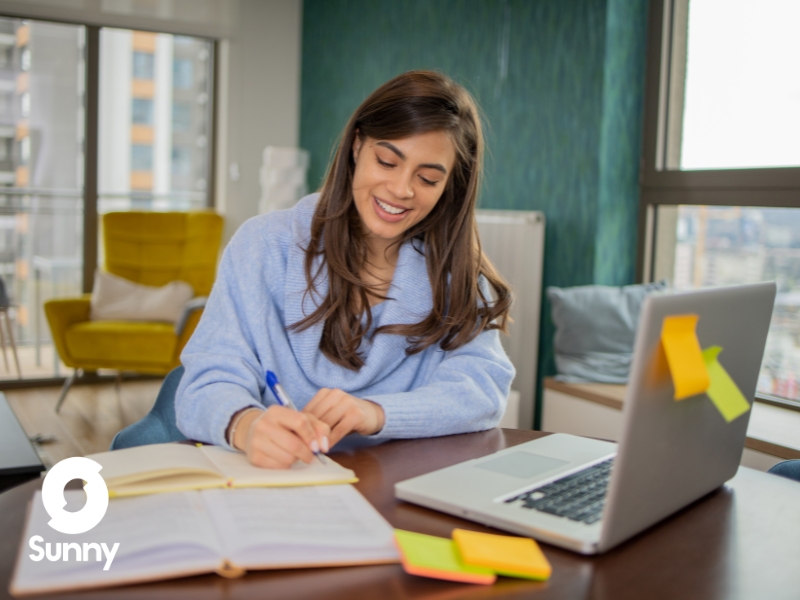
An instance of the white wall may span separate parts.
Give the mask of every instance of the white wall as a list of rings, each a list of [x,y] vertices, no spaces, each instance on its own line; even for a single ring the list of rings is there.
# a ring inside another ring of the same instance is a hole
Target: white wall
[[[226,217],[225,242],[246,219],[257,214],[260,194],[259,173],[264,146],[298,146],[299,140],[300,81],[302,20],[302,0],[237,0],[233,31],[230,37],[221,43],[218,113],[217,178],[217,207]]]

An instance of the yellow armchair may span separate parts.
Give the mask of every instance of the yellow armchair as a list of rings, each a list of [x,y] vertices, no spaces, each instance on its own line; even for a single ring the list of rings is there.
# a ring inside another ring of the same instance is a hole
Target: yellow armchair
[[[197,297],[188,304],[180,323],[104,320],[90,321],[90,295],[47,301],[44,307],[56,350],[64,364],[75,370],[65,383],[56,406],[57,413],[70,387],[83,371],[107,369],[164,375],[180,364],[180,353],[199,322],[205,297],[210,293],[214,280],[223,224],[222,217],[209,211],[163,213],[145,212],[108,213],[102,217],[102,236],[105,260],[104,267],[107,272],[144,285],[161,286],[177,279],[191,284]]]

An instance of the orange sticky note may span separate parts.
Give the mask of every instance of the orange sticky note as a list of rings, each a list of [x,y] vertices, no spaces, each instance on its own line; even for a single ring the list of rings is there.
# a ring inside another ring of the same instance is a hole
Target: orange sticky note
[[[706,391],[710,384],[710,378],[701,351],[700,345],[696,335],[696,325],[699,318],[697,315],[680,315],[665,317],[662,325],[661,342],[666,356],[675,390],[674,400],[682,400]]]
[[[723,349],[717,345],[705,349],[702,353],[710,379],[710,385],[706,393],[726,421],[730,423],[750,409],[750,405],[734,381],[718,361],[718,355]]]
[[[438,537],[400,530],[395,530],[395,541],[401,556],[401,562],[405,571],[409,574],[453,581],[488,585],[495,582],[497,576],[489,569],[466,565],[460,559],[454,542],[450,539]]]
[[[459,529],[455,529],[452,534],[462,560],[467,565],[489,568],[501,575],[539,580],[545,580],[550,577],[552,568],[536,542],[530,538],[526,538],[482,533]]]

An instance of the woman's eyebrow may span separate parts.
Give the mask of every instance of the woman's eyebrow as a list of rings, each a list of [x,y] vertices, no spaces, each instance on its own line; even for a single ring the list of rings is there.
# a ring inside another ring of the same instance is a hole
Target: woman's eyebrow
[[[405,154],[398,148],[394,145],[387,141],[379,141],[375,143],[390,150],[396,154],[401,160],[406,160]],[[435,169],[440,171],[446,175],[448,170],[442,165],[437,163],[426,163],[419,166],[422,168],[430,168]]]

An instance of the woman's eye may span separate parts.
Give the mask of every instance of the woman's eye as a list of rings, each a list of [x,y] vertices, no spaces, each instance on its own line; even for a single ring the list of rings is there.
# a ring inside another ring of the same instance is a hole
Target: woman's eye
[[[422,176],[420,176],[421,181],[426,185],[430,186],[434,186],[439,182],[437,181],[433,181],[426,178]]]
[[[381,166],[386,167],[393,167],[394,165],[390,163],[384,161],[379,157],[376,156],[377,161]]]

